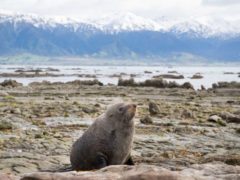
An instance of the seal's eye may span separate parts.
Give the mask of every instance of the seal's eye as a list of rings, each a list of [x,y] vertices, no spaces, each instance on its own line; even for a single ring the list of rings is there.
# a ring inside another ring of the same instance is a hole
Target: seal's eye
[[[124,109],[125,108],[121,107],[117,110],[120,110],[118,111],[122,113]]]

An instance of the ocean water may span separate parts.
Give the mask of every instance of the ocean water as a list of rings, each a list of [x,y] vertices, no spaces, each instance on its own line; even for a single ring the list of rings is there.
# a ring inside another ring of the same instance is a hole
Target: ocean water
[[[95,78],[83,77],[79,77],[79,75],[95,75],[98,80],[105,84],[111,83],[112,84],[117,84],[118,80],[118,77],[112,77],[112,75],[118,75],[123,72],[122,79],[126,79],[130,78],[130,75],[133,74],[137,77],[133,77],[137,82],[152,78],[153,76],[163,74],[168,74],[169,71],[177,71],[177,73],[182,75],[186,78],[182,79],[165,79],[168,81],[175,81],[179,83],[189,82],[193,85],[195,89],[199,89],[202,85],[207,88],[212,87],[212,84],[217,82],[224,81],[230,82],[231,81],[235,81],[240,82],[240,77],[238,77],[240,72],[240,67],[235,67],[209,66],[198,66],[190,67],[178,66],[174,67],[154,66],[30,66],[26,65],[22,66],[16,65],[0,65],[0,73],[14,73],[18,69],[24,69],[24,70],[41,68],[39,69],[51,68],[58,69],[60,72],[49,72],[49,73],[62,75],[58,77],[42,77],[26,78],[14,77],[10,78],[0,77],[0,83],[6,79],[13,79],[17,81],[26,85],[32,82],[40,82],[46,80],[52,82],[64,82],[76,80],[82,80],[93,79]],[[205,78],[199,79],[191,79],[192,76],[197,73],[199,73]],[[230,72],[234,74],[223,74],[227,72]],[[145,71],[149,71],[152,73],[145,73]]]

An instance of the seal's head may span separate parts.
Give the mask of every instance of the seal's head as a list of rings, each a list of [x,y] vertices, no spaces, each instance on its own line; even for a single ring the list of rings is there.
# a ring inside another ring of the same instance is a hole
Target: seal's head
[[[108,119],[117,123],[122,123],[126,124],[130,123],[135,115],[137,106],[135,104],[131,104],[119,103],[114,105],[109,108],[108,109],[106,113],[107,119]]]

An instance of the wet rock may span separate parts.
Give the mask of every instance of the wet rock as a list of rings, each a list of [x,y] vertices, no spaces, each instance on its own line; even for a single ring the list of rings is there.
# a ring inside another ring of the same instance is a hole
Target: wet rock
[[[139,86],[148,87],[152,87],[163,88],[167,88],[168,84],[168,82],[162,79],[150,79],[143,82],[141,82],[140,81]]]
[[[181,86],[182,88],[189,89],[194,89],[193,85],[189,82],[186,82],[182,85]]]
[[[192,79],[202,79],[204,77],[202,75],[197,73],[198,74],[194,74],[191,78]]]
[[[131,78],[127,80],[125,80],[121,78],[119,78],[118,82],[118,86],[136,86],[137,85],[134,80],[135,79]]]
[[[65,83],[67,84],[78,85],[87,85],[91,86],[92,85],[96,85],[103,86],[103,83],[102,83],[96,79],[92,80],[84,80],[80,81],[82,80],[77,80],[69,82]]]
[[[213,89],[222,88],[240,88],[240,82],[233,81],[231,82],[222,82],[214,83],[212,86]]]
[[[184,79],[184,76],[182,75],[166,74],[160,74],[162,75],[153,76],[153,78],[159,78],[172,79]]]
[[[86,74],[81,74],[77,76],[79,77],[92,78],[97,78],[97,76],[96,75]]]
[[[137,77],[137,75],[135,74],[130,74],[131,79],[132,78]]]
[[[22,69],[18,69],[16,70],[15,71],[15,72],[20,73],[36,73],[36,74],[44,71],[40,69],[28,69],[26,70]]]
[[[146,116],[142,118],[141,117],[140,122],[143,124],[153,124],[153,121],[151,117],[150,116]]]
[[[153,72],[149,71],[144,71],[145,74],[151,74]]]
[[[223,74],[229,75],[230,73],[231,75],[235,73],[233,72],[224,72]]]
[[[160,112],[159,108],[157,104],[153,102],[150,102],[149,105],[149,111],[150,115],[155,115],[160,113]]]
[[[202,91],[206,90],[205,86],[201,85],[201,90],[204,90]]]
[[[178,72],[176,71],[168,71],[168,73],[173,74],[178,74]]]
[[[59,72],[61,70],[54,68],[49,67],[45,70],[55,72]]]
[[[176,82],[166,82],[168,81],[161,79],[163,78],[158,78],[145,80],[144,82],[138,82],[140,83],[135,82],[133,78],[127,79],[121,79],[121,77],[118,81],[118,86],[124,86],[141,87],[148,87],[165,88],[181,88],[190,89],[194,89],[192,85],[188,82],[184,83],[185,84],[180,85]]]
[[[1,83],[0,84],[1,86],[6,87],[10,87],[14,88],[15,87],[22,86],[22,84],[17,82],[16,80],[5,80]]]
[[[28,85],[31,86],[41,86],[39,85],[47,86],[51,85],[51,82],[47,81],[44,81],[40,82],[33,82]]]

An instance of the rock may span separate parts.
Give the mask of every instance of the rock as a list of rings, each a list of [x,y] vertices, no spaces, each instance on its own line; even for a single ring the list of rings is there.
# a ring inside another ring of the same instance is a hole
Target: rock
[[[149,71],[144,71],[145,74],[151,74],[153,72]]]
[[[238,123],[239,125],[240,121],[240,115],[237,114],[233,114],[228,112],[224,112],[220,114],[221,118],[225,120],[229,123]]]
[[[59,72],[61,70],[49,67],[45,70],[55,72]]]
[[[54,97],[46,96],[48,97],[44,97],[44,100],[55,100],[55,98]]]
[[[181,117],[188,119],[191,118],[195,118],[195,116],[194,112],[190,111],[191,110],[184,109],[181,115]]]
[[[192,79],[202,79],[204,77],[202,75],[197,73],[198,74],[194,74],[191,78]]]
[[[209,122],[213,122],[216,123],[220,120],[222,120],[222,118],[217,115],[211,115],[208,119]]]
[[[140,122],[143,124],[153,124],[153,121],[151,117],[150,116],[146,116],[142,118],[141,117]]]
[[[153,76],[153,78],[160,78],[173,79],[184,79],[184,76],[182,75],[166,74],[160,74],[162,75]]]
[[[213,89],[222,88],[240,88],[240,82],[233,81],[231,82],[219,82],[216,84],[215,82],[212,86]]]
[[[220,116],[216,115],[211,115],[208,119],[209,123],[210,122],[216,123],[222,126],[226,126],[226,124],[222,119]]]
[[[0,84],[1,86],[6,87],[10,87],[14,88],[15,87],[22,86],[22,84],[17,82],[18,81],[12,80],[5,80],[1,83]]]
[[[218,180],[230,180],[239,179],[240,170],[240,166],[238,166],[226,165],[225,163],[221,163],[215,162],[217,163],[198,164],[193,165],[189,168],[182,170],[181,173],[187,175],[191,177],[196,176],[199,178],[201,177],[205,180],[205,179]]]
[[[11,123],[4,119],[0,119],[0,131],[4,130],[8,130],[13,128],[13,127],[12,123]]]
[[[21,109],[19,108],[17,108],[13,110],[14,114],[21,114]]]
[[[8,93],[4,91],[0,91],[0,97],[5,97],[10,95]]]
[[[38,180],[54,180],[61,179],[90,180],[107,179],[105,180],[115,179],[124,180],[122,179],[129,180],[135,180],[139,179],[143,180],[156,179],[162,180],[160,179],[179,180],[189,180],[192,178],[185,177],[176,172],[172,172],[166,169],[158,167],[150,166],[121,166],[117,165],[115,166],[110,166],[97,171],[91,172],[92,171],[82,172],[78,172],[56,173],[34,173],[27,175],[26,175],[21,179],[23,180],[27,180],[31,179]]]
[[[157,104],[153,102],[150,102],[149,105],[149,111],[150,115],[155,115],[160,113],[160,112],[159,108]]]
[[[55,133],[53,137],[59,139],[57,138],[62,138],[63,136],[59,133]]]
[[[225,72],[222,74],[230,75],[231,73],[231,75],[235,73],[233,72]]]
[[[21,178],[8,174],[0,173],[0,180],[17,180]]]
[[[118,86],[124,86],[141,87],[148,87],[165,88],[181,88],[190,89],[194,89],[192,85],[188,82],[184,83],[185,84],[180,85],[176,82],[169,82],[160,78],[150,79],[146,80],[143,82],[135,82],[134,78],[126,79],[119,78],[118,82]]]
[[[175,74],[179,74],[178,73],[177,71],[168,71],[168,73],[173,74],[171,73]]]
[[[206,90],[205,86],[201,85],[201,90]]]
[[[92,85],[96,85],[103,86],[103,83],[102,83],[96,79],[92,80],[77,80],[65,83],[67,84],[78,85],[87,85],[91,86]]]
[[[151,87],[162,88],[166,88],[168,87],[168,83],[167,81],[160,78],[161,79],[152,79],[146,80],[143,82],[141,82],[140,81],[139,86],[146,87]]]
[[[118,82],[118,86],[136,86],[136,84],[133,78],[127,79],[129,80],[124,80],[121,78],[119,78]]]
[[[238,179],[240,171],[240,166],[235,166],[227,165],[223,163],[216,164],[212,164],[199,164],[193,165],[189,168],[187,168],[181,171],[171,171],[167,169],[158,166],[148,165],[139,165],[131,166],[121,165],[109,166],[99,170],[95,171],[76,172],[74,171],[62,173],[50,173],[46,172],[40,173],[33,173],[24,175],[21,180],[28,180],[32,179],[37,180],[56,180],[60,179],[75,180],[93,180],[104,179],[108,180],[112,179],[125,180],[139,180],[137,179],[146,180],[204,180],[216,180],[220,179],[223,180]]]
[[[82,107],[82,111],[88,114],[95,113],[99,111],[94,107]]]
[[[194,89],[192,84],[190,82],[186,82],[182,85],[181,86],[182,88],[189,89]]]

